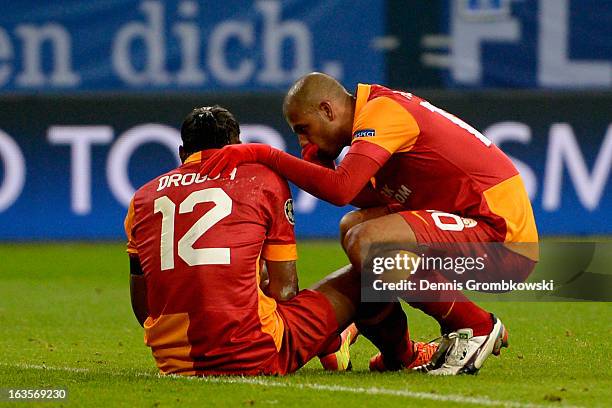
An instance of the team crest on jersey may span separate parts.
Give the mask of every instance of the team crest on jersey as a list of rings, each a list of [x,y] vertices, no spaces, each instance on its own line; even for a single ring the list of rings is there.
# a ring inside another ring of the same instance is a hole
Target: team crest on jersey
[[[363,130],[358,130],[354,132],[353,137],[356,138],[369,137],[373,137],[377,134],[376,133],[375,129],[361,129]]]
[[[294,213],[293,200],[290,198],[285,202],[284,207],[284,212],[286,217],[288,221],[291,225],[295,225],[295,218]]]

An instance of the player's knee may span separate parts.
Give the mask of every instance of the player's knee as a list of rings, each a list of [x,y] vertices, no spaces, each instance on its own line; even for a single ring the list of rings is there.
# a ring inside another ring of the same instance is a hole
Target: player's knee
[[[342,217],[339,227],[340,231],[340,237],[341,243],[343,243],[349,230],[358,224],[364,221],[359,210],[355,210],[350,212],[349,212]]]
[[[352,262],[358,259],[361,260],[365,255],[373,242],[373,235],[369,226],[368,223],[358,223],[350,228],[346,233],[342,244],[345,251]]]

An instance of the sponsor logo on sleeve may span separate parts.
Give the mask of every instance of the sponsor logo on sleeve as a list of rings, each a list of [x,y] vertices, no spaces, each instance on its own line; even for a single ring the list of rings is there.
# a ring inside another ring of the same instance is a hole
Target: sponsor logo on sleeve
[[[354,138],[373,137],[377,134],[376,133],[375,129],[361,129],[363,130],[358,130],[354,132],[353,136]]]

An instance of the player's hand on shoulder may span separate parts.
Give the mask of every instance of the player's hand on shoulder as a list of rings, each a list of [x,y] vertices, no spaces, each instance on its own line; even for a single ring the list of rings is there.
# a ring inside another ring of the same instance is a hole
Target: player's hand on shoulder
[[[242,164],[246,163],[261,162],[270,154],[272,147],[264,144],[235,144],[233,145],[227,145],[212,155],[209,159],[202,163],[200,174],[207,175],[211,178],[216,178],[219,174],[223,177],[229,175],[233,169]]]

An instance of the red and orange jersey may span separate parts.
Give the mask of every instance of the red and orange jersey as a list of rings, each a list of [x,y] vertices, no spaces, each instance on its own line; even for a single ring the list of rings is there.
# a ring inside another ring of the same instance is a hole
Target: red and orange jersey
[[[264,295],[260,289],[260,268],[263,260],[288,261],[297,259],[290,191],[285,180],[266,167],[258,164],[241,165],[229,178],[210,179],[198,173],[202,161],[215,151],[209,150],[194,154],[180,167],[151,181],[137,191],[130,205],[125,224],[128,241],[128,252],[139,257],[146,280],[149,316],[145,323],[145,343],[151,347],[159,369],[165,373],[192,374],[259,373],[271,370],[263,361],[273,361],[282,341],[284,326],[274,300]]]
[[[379,154],[373,151],[372,158],[381,161],[380,146],[392,156],[379,163],[383,166],[373,179],[372,184],[387,203],[400,204],[404,210],[439,210],[490,223],[500,235],[495,240],[501,242],[537,242],[538,236],[531,205],[519,173],[507,156],[479,132],[455,116],[410,93],[395,91],[381,86],[359,84],[356,95],[356,105],[353,129],[353,143],[370,143],[378,146]]]

